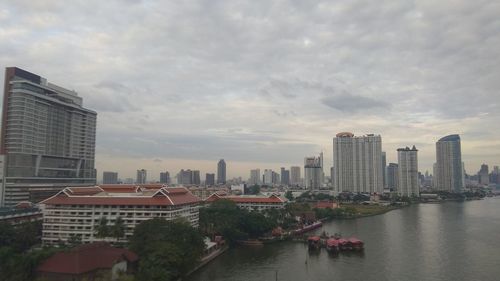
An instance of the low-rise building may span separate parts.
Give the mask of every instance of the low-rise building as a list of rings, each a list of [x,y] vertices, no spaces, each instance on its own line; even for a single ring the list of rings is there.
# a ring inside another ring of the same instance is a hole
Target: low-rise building
[[[98,225],[102,218],[106,218],[108,225],[113,225],[119,216],[125,225],[125,240],[132,236],[135,227],[143,221],[155,218],[163,218],[167,220],[172,220],[178,218],[183,218],[190,222],[192,226],[197,227],[199,218],[199,204],[201,200],[183,187],[170,188],[160,184],[150,184],[148,185],[106,185],[87,187],[68,187],[57,194],[39,203],[43,213],[43,222],[42,241],[44,245],[52,245],[60,243],[66,243],[70,237],[75,236],[83,243],[90,243],[104,239],[96,237]]]
[[[41,210],[30,202],[26,201],[20,201],[16,206],[12,207],[6,207],[0,208],[0,222],[4,222],[9,223],[14,225],[27,222],[31,222],[38,221],[42,220],[42,214]]]
[[[226,199],[235,202],[239,208],[246,209],[250,211],[262,211],[268,209],[280,209],[284,208],[287,199],[280,197],[275,194],[268,196],[258,196],[245,195],[241,196],[227,195],[215,193],[209,197],[204,201],[207,203],[216,202],[214,201]]]

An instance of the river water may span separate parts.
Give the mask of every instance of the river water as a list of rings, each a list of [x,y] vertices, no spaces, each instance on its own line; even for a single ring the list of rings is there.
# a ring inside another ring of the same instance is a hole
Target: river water
[[[500,196],[483,200],[437,204],[420,204],[397,210],[381,215],[350,220],[338,220],[326,223],[318,232],[326,231],[331,234],[339,231],[344,236],[356,236],[365,242],[364,254],[341,254],[337,257],[332,257],[323,249],[317,254],[309,253],[306,245],[299,242],[284,242],[258,247],[239,247],[231,249],[189,277],[187,281],[206,281],[210,280],[233,281],[254,281],[359,280],[500,280]]]

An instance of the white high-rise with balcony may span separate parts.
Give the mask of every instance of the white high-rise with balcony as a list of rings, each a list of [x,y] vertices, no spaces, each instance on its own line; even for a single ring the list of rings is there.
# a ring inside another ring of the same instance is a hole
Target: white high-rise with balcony
[[[398,156],[398,178],[397,193],[402,196],[409,196],[407,197],[419,196],[418,169],[418,160],[417,153],[418,151],[414,145],[411,149],[408,147],[404,148],[400,148],[397,150]]]
[[[341,192],[382,193],[383,189],[382,147],[381,135],[370,134],[356,137],[351,132],[343,132],[338,134],[333,138],[334,180],[334,186],[337,192]]]

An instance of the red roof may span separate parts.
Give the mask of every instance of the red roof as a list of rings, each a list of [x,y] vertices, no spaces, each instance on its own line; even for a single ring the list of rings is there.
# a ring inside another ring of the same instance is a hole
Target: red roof
[[[348,241],[353,244],[363,244],[363,243],[362,241],[358,239],[353,237],[354,238],[349,238]]]
[[[117,262],[125,260],[128,262],[134,262],[138,260],[138,256],[134,253],[126,249],[117,248],[111,247],[108,243],[102,242],[98,242],[90,244],[82,245],[74,248],[68,252],[60,252],[55,254],[40,264],[37,269],[38,272],[69,274],[80,274],[96,270],[97,269],[110,269]]]
[[[320,241],[321,238],[318,236],[310,236],[312,237],[308,237],[308,241],[313,241],[315,242]]]
[[[338,246],[339,242],[337,239],[331,238],[327,240],[327,245],[331,247]]]
[[[68,188],[59,193],[58,194],[43,201],[39,204],[60,205],[145,205],[149,206],[158,205],[179,205],[197,203],[201,200],[192,194],[185,188],[163,188],[159,189],[154,193],[148,192],[150,193],[145,194],[139,191],[130,193],[137,193],[137,195],[133,194],[121,195],[123,187],[119,187],[118,195],[107,195],[110,193],[116,193],[111,191],[112,188],[107,188],[106,192],[109,193],[104,195],[98,194],[73,195],[71,192],[65,192]],[[93,187],[88,188],[92,189]]]
[[[286,201],[284,200],[278,196],[274,195],[274,194],[268,197],[255,197],[233,196],[228,196],[220,195],[216,193],[214,193],[204,201],[209,202],[213,202],[219,200],[225,199],[230,200],[236,203],[282,203]]]

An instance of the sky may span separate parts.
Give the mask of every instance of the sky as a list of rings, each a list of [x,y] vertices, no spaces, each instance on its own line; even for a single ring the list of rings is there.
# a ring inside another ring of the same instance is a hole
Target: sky
[[[415,145],[419,150],[419,169],[432,171],[432,164],[435,160],[435,142],[444,135],[459,133],[462,140],[462,155],[467,173],[476,173],[482,163],[500,165],[500,1],[229,1],[21,1],[4,1],[0,8],[0,67],[17,66],[45,77],[51,82],[76,91],[83,97],[85,107],[97,111],[96,168],[100,179],[103,171],[118,171],[120,178],[135,177],[135,170],[143,168],[148,169],[148,179],[159,179],[159,171],[168,170],[173,176],[181,169],[196,169],[203,173],[216,172],[217,160],[226,159],[228,177],[249,177],[249,170],[254,168],[278,170],[281,166],[302,165],[304,157],[325,153],[325,167],[332,166],[332,138],[339,132],[348,131],[358,135],[373,133],[381,135],[388,162],[397,162],[396,148]]]

